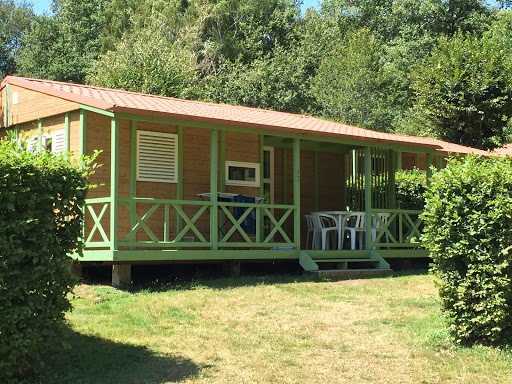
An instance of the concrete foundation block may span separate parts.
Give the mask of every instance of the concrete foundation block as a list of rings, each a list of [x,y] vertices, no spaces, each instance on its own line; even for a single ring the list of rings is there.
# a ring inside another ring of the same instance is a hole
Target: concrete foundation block
[[[112,267],[112,286],[120,288],[128,286],[131,284],[131,264],[114,264]]]

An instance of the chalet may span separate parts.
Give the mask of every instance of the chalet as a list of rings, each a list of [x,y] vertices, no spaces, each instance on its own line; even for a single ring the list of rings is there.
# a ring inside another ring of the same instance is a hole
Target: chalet
[[[423,257],[429,255],[419,244],[421,226],[420,211],[401,211],[395,208],[394,177],[396,169],[410,169],[416,165],[430,174],[432,166],[442,167],[448,154],[487,153],[482,151],[433,139],[398,135],[367,130],[313,117],[253,108],[194,101],[60,82],[7,76],[0,84],[0,120],[2,137],[6,130],[13,130],[18,136],[30,134],[33,150],[71,151],[75,158],[102,150],[98,160],[102,165],[90,181],[101,186],[90,191],[85,207],[84,239],[86,248],[83,257],[73,256],[82,263],[91,262],[113,265],[113,278],[118,284],[130,279],[130,263],[223,261],[266,260],[295,260],[308,271],[319,271],[323,265],[336,269],[346,269],[348,265],[373,265],[378,270],[390,269],[386,259],[396,257]],[[330,225],[338,228],[339,242],[318,244],[312,249],[310,235],[315,229],[308,226],[304,216],[312,212],[359,212],[366,217],[377,217],[386,212],[386,219],[366,220],[360,232],[375,235],[359,237],[360,243],[352,246],[341,215]]]

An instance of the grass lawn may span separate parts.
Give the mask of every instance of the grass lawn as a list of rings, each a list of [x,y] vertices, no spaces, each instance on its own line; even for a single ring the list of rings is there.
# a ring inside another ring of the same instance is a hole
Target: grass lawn
[[[380,383],[512,383],[512,353],[481,347],[471,349],[455,348],[445,341],[444,323],[440,316],[436,292],[431,277],[421,274],[380,279],[333,282],[313,282],[301,277],[245,277],[234,279],[202,280],[182,286],[154,286],[147,289],[124,291],[101,285],[81,285],[76,288],[73,302],[75,310],[67,315],[71,326],[68,349],[48,358],[46,374],[37,380],[41,383],[152,383]]]

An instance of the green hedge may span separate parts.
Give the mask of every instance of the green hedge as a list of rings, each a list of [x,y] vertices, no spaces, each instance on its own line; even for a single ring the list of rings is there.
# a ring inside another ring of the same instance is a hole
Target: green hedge
[[[18,148],[17,142],[1,141],[0,146],[0,383],[18,382],[21,378],[35,373],[41,368],[45,353],[61,346],[61,331],[64,324],[64,311],[71,309],[67,296],[75,282],[69,271],[70,259],[67,254],[80,248],[79,239],[82,214],[79,208],[83,204],[88,188],[87,181],[90,159],[80,165],[70,163],[68,155],[55,156],[45,152],[35,155]]]
[[[417,169],[410,171],[397,171],[395,175],[396,197],[396,205],[397,209],[410,210],[422,210],[425,204],[426,180],[426,173],[422,173]]]
[[[437,278],[442,307],[448,321],[451,334],[457,342],[466,345],[478,343],[492,345],[512,342],[512,161],[508,158],[480,158],[473,155],[461,160],[451,159],[447,167],[433,175],[427,197],[423,217],[425,224],[423,239],[424,245],[429,249],[433,262],[432,270]]]

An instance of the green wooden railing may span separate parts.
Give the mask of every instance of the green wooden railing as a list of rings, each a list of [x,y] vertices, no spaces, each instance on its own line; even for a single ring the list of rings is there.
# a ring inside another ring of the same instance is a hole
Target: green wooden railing
[[[110,238],[109,236],[103,227],[102,222],[105,213],[109,211],[111,200],[108,196],[104,198],[95,198],[86,200],[85,209],[84,213],[86,222],[89,218],[92,219],[93,225],[91,229],[86,235],[85,240],[86,248],[101,248],[110,246]],[[97,233],[102,240],[92,240]],[[109,232],[108,227],[107,230]]]
[[[119,242],[114,248],[210,248],[215,249],[224,248],[256,248],[268,249],[274,247],[298,247],[286,225],[293,229],[293,220],[297,209],[292,205],[199,201],[143,198],[118,198],[120,206],[119,215],[127,212],[126,220],[129,216],[130,225],[127,231],[120,233]],[[112,247],[110,232],[103,227],[111,224],[103,217],[109,210],[111,202],[110,198],[98,198],[86,200],[86,220],[93,220],[93,225],[86,237],[86,248]],[[252,212],[256,212],[256,234],[248,234],[243,228],[242,223]],[[236,207],[247,208],[240,218],[235,218],[232,210]],[[265,229],[262,221],[264,216],[270,220],[271,225]],[[200,219],[208,223],[206,231],[197,224]],[[218,209],[219,215],[212,215],[216,220],[210,220],[210,214],[212,209]],[[117,229],[121,227],[118,217]],[[144,236],[145,240],[136,239]]]
[[[371,212],[382,228],[376,235],[374,239],[370,242],[371,247],[394,248],[417,248],[422,246],[420,241],[423,222],[419,216],[423,212],[419,210],[377,209],[372,209]],[[383,222],[378,215],[380,213],[389,213],[390,216],[387,222]]]

